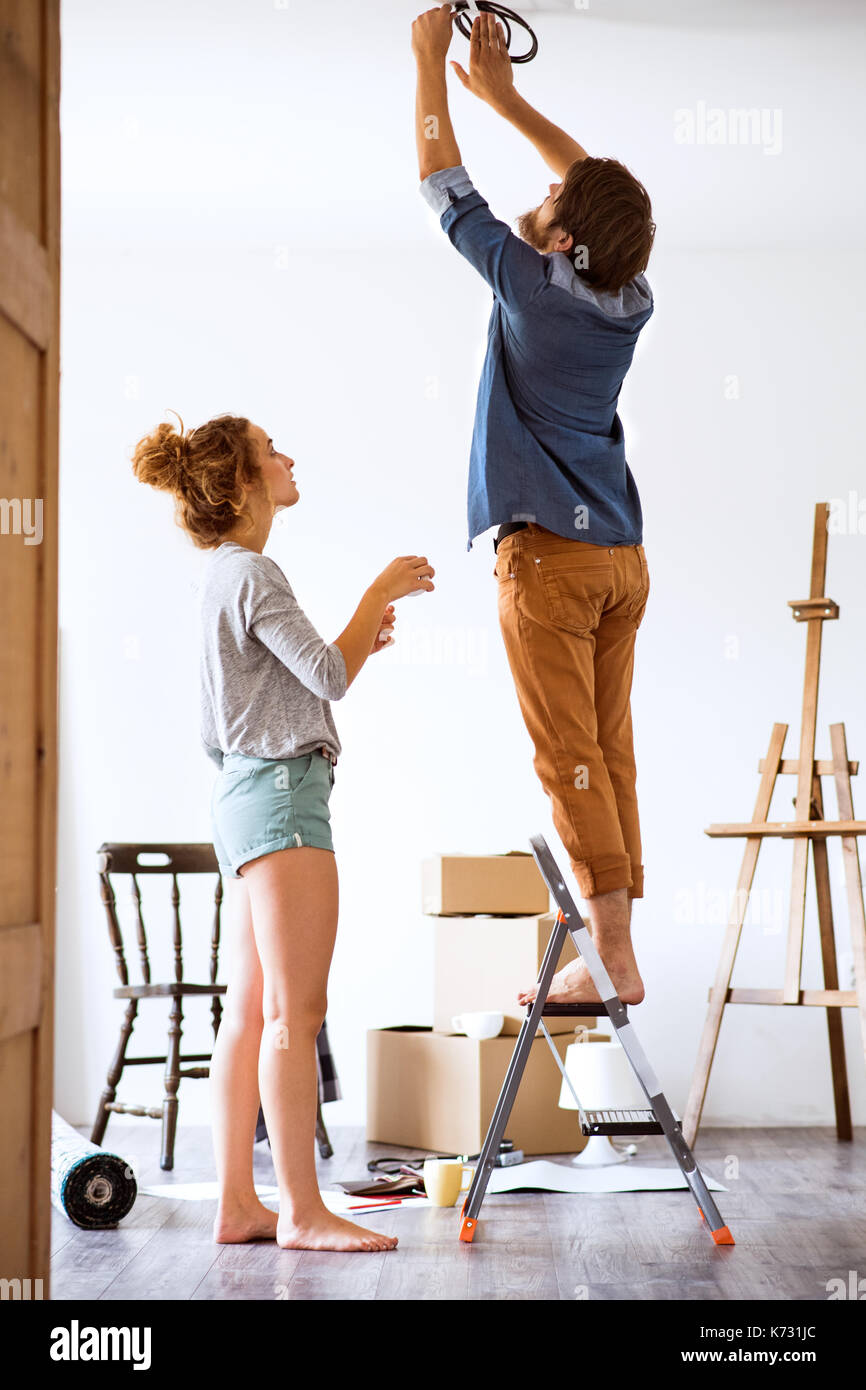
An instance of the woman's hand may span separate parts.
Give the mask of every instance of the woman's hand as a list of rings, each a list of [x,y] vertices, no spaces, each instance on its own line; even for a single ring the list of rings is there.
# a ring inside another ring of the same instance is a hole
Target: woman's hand
[[[464,86],[475,95],[495,108],[501,108],[514,93],[513,69],[506,45],[504,30],[491,13],[485,12],[477,16],[473,22],[470,44],[470,66],[468,74],[456,61],[450,64]]]
[[[425,557],[411,555],[397,558],[384,570],[375,582],[375,586],[383,594],[386,604],[412,593],[434,590],[434,586],[431,580],[435,572]]]
[[[395,614],[393,604],[389,604],[385,610],[377,638],[371,649],[371,654],[377,653],[393,643],[393,632],[395,620]]]
[[[346,667],[346,688],[350,686],[369,656],[391,644],[391,634],[394,623],[393,601],[408,594],[430,591],[434,588],[431,579],[434,572],[426,558],[412,555],[399,557],[390,564],[365,592],[350,622],[333,643],[342,651]]]
[[[428,61],[444,63],[452,36],[452,13],[450,3],[422,13],[412,24],[412,50],[418,62]]]

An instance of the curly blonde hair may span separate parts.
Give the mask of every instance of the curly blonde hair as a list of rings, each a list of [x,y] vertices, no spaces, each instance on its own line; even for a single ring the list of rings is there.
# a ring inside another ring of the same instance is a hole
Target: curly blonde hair
[[[214,418],[186,433],[179,414],[180,431],[164,422],[140,440],[133,451],[132,468],[135,476],[140,482],[175,495],[175,520],[199,548],[206,549],[218,546],[241,517],[246,517],[251,528],[254,523],[247,501],[247,491],[263,486],[270,501],[270,492],[258,462],[255,441],[247,418],[226,414]]]

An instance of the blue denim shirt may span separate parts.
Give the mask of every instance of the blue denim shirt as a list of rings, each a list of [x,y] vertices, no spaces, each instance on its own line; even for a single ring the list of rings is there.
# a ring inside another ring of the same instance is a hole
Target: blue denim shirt
[[[641,329],[653,312],[653,294],[643,273],[615,294],[593,289],[576,271],[566,253],[540,254],[496,218],[461,166],[432,173],[419,187],[455,247],[489,283],[494,295],[485,360],[479,386],[470,457],[468,496],[469,550],[474,539],[491,526],[511,521],[532,521],[560,535],[593,543],[634,545],[642,542],[642,512],[636,484],[626,461],[622,426],[617,411],[618,396]]]

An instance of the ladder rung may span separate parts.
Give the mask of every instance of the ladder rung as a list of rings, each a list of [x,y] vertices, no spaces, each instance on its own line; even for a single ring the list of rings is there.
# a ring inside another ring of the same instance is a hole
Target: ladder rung
[[[599,1017],[606,1016],[605,1004],[575,1003],[557,1003],[548,1001],[543,1005],[542,1014],[547,1016]],[[532,1006],[527,1005],[527,1015]]]
[[[584,1135],[590,1136],[601,1135],[635,1135],[664,1134],[663,1129],[651,1109],[635,1109],[633,1110],[589,1110],[581,1113],[581,1129]]]

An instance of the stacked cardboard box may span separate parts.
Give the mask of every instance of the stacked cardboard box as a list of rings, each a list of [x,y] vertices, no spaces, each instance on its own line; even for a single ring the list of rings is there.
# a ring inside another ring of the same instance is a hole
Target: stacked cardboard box
[[[423,862],[422,907],[434,922],[434,1027],[407,1025],[368,1032],[367,1140],[450,1153],[479,1152],[526,1012],[516,999],[518,990],[535,982],[555,922],[547,889],[531,854],[513,853],[493,856],[441,855]],[[575,1112],[558,1109],[561,1078],[543,1035],[535,1038],[505,1135],[528,1154],[579,1152],[585,1145]],[[503,1013],[505,1021],[501,1036],[481,1041],[454,1032],[451,1019],[464,1012],[483,1011]],[[545,1020],[561,1059],[575,1034],[574,1019],[551,1017]],[[557,968],[577,957],[568,937]],[[581,1029],[594,1029],[595,1018],[580,1019]]]

